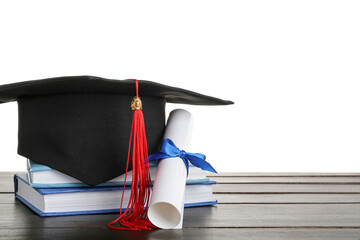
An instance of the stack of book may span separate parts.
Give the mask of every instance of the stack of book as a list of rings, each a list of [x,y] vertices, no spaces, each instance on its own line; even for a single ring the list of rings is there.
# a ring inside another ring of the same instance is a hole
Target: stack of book
[[[28,173],[15,174],[14,178],[15,190],[15,197],[41,216],[57,216],[68,215],[91,214],[119,212],[120,206],[120,201],[122,194],[124,185],[125,175],[122,175],[107,182],[94,187],[90,187],[76,179],[53,169],[47,166],[28,160]],[[206,173],[202,170],[196,167],[190,166],[189,173],[186,184],[184,206],[187,207],[213,205],[218,202],[212,198],[212,185],[217,184],[206,177]],[[124,194],[123,207],[126,207],[129,199],[131,188],[131,181],[132,173],[128,172]],[[150,162],[150,167],[151,179],[154,180],[156,174],[157,166],[157,162]]]

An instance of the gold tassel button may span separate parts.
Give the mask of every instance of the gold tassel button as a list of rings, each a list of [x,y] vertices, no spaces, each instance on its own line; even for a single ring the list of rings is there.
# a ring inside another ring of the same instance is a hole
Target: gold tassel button
[[[131,108],[133,111],[138,110],[142,110],[142,103],[140,98],[138,97],[134,97],[131,103]]]

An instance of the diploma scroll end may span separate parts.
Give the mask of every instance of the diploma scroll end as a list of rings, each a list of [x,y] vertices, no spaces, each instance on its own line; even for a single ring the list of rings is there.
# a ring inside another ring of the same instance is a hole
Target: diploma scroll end
[[[159,202],[152,204],[149,208],[148,213],[148,217],[151,222],[151,223],[160,228],[165,229],[170,229],[174,228],[179,225],[179,224],[181,220],[181,212],[174,206],[173,205],[166,202]]]

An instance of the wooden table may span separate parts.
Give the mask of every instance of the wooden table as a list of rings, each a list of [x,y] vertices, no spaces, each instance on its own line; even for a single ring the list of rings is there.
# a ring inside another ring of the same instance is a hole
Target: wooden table
[[[0,173],[0,239],[132,239],[136,240],[147,239],[263,239],[277,239],[360,239],[360,173],[225,173],[209,176],[219,183],[213,187],[214,196],[219,202],[218,206],[189,208],[185,209],[184,218],[184,230],[159,230],[134,232],[130,231],[118,231],[107,229],[106,224],[118,216],[114,214],[92,215],[42,218],[35,214],[20,202],[14,199],[13,190],[12,173]]]

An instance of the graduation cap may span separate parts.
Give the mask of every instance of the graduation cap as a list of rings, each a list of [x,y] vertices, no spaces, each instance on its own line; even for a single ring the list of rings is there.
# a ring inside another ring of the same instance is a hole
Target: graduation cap
[[[19,115],[18,148],[19,154],[29,159],[48,166],[73,177],[89,185],[96,185],[107,181],[125,173],[124,194],[127,172],[133,170],[131,193],[128,205],[124,213],[120,209],[120,217],[108,224],[109,228],[133,230],[149,229],[153,226],[147,217],[151,182],[148,161],[148,154],[157,152],[160,146],[165,126],[165,102],[201,105],[222,105],[233,104],[231,102],[185,90],[148,81],[122,81],[89,76],[72,76],[22,82],[0,86],[0,104],[17,100]],[[118,221],[124,227],[118,227],[112,225]],[[122,208],[123,194],[121,200],[120,208]]]
[[[19,113],[18,146],[18,154],[64,173],[92,186],[108,181],[126,172],[127,157],[129,150],[129,138],[131,130],[133,112],[129,105],[137,91],[142,101],[148,151],[149,154],[158,152],[162,141],[165,124],[165,102],[198,105],[226,105],[234,103],[183,89],[143,80],[131,81],[108,79],[90,76],[71,76],[21,82],[0,86],[0,104],[17,100]],[[132,170],[130,165],[127,170]]]

